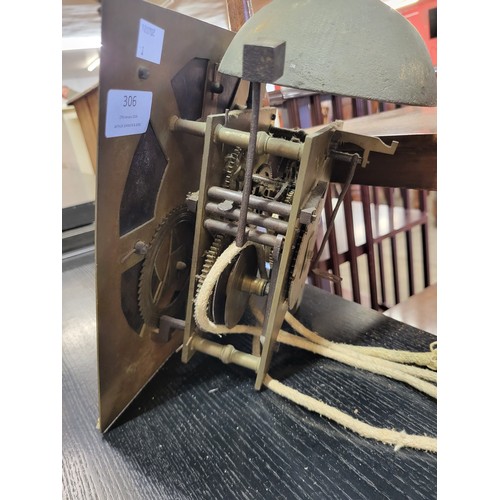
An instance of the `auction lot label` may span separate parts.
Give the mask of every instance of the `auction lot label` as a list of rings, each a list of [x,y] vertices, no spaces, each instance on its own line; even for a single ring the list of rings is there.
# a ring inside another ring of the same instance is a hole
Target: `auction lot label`
[[[109,89],[107,96],[106,122],[105,129],[105,137],[108,138],[145,133],[149,122],[151,112],[153,92],[147,91]]]

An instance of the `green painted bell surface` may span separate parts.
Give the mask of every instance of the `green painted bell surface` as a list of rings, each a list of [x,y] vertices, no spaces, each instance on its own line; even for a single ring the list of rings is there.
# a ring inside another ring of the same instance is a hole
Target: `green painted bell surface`
[[[238,32],[229,46],[221,62],[219,69],[221,73],[242,77],[244,45],[271,39],[286,42],[285,69],[283,75],[274,82],[266,82],[303,90],[419,106],[436,106],[436,74],[426,46],[418,31],[402,15],[379,0],[274,0],[251,17]]]

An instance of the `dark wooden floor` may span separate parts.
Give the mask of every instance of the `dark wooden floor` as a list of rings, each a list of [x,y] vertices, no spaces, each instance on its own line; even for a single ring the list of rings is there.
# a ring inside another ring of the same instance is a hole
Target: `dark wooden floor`
[[[358,499],[400,498],[429,499],[436,497],[436,455],[405,449],[396,452],[392,447],[362,438],[285,400],[268,390],[257,392],[253,389],[254,378],[250,372],[198,354],[188,365],[182,364],[177,354],[165,365],[124,414],[114,429],[103,436],[96,428],[98,409],[95,324],[94,263],[92,254],[63,260],[63,497],[70,499]],[[321,399],[369,423],[414,433],[436,434],[436,402],[403,384],[282,346],[273,361],[270,374],[290,385]],[[298,315],[305,323],[330,337],[365,344],[424,350],[433,339],[431,335],[348,301],[309,287]]]

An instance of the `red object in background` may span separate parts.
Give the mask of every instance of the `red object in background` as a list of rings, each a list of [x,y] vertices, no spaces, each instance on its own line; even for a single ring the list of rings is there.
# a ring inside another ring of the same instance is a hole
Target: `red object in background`
[[[421,0],[417,3],[398,10],[419,32],[427,46],[433,65],[437,67],[437,0]]]

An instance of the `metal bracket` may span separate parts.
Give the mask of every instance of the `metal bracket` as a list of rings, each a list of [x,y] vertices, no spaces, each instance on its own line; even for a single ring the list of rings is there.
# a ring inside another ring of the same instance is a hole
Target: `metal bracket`
[[[358,134],[342,130],[335,130],[334,137],[338,134],[340,144],[341,143],[351,143],[363,149],[363,154],[361,166],[364,167],[368,164],[368,158],[371,151],[385,154],[394,155],[395,152],[399,143],[398,141],[392,141],[390,146],[384,143],[380,138]]]
[[[172,339],[173,333],[177,330],[184,330],[185,326],[185,320],[179,319],[166,315],[162,315],[160,318],[159,329],[151,334],[151,339],[157,342],[168,342]]]
[[[328,185],[326,182],[321,181],[313,188],[304,208],[300,211],[299,218],[299,222],[304,225],[308,225],[315,221],[318,213],[318,208],[322,200]]]

